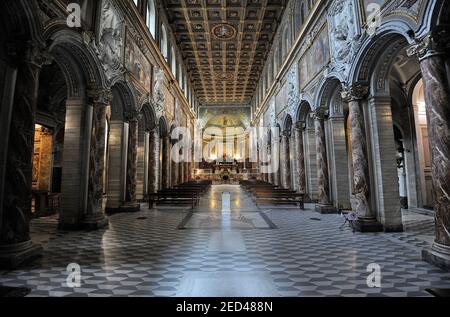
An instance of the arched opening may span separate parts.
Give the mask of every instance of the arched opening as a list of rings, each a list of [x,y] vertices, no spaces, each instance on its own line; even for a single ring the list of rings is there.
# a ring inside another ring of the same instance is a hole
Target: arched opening
[[[129,177],[129,168],[130,134],[130,123],[126,115],[132,113],[135,108],[135,104],[134,97],[128,85],[123,82],[118,82],[113,85],[111,92],[112,96],[108,110],[107,119],[108,124],[107,163],[107,186],[106,191],[107,197],[106,210],[109,212],[115,212],[119,210],[123,207],[127,200],[127,180]]]
[[[409,57],[406,52],[407,44],[401,37],[390,46],[392,57],[384,55],[381,61],[388,62],[389,67],[385,78],[373,78],[380,82],[374,95],[388,95],[389,99],[376,98],[372,101],[373,107],[380,108],[385,104],[392,114],[392,127],[389,136],[392,140],[388,141],[384,133],[378,142],[392,144],[393,149],[391,151],[392,161],[396,163],[396,173],[391,177],[396,177],[398,190],[398,197],[400,208],[433,208],[433,193],[431,155],[428,138],[428,128],[426,108],[419,64],[415,57]]]
[[[311,107],[308,101],[302,101],[297,112],[297,124],[300,128],[301,134],[301,144],[297,152],[299,155],[299,191],[302,191],[305,195],[305,201],[309,201],[312,202],[317,201],[317,169],[316,152],[315,131],[314,120],[312,116]],[[300,169],[303,165],[304,169]]]
[[[156,18],[157,20],[156,11],[155,0],[148,0],[147,2],[146,15],[146,23],[149,30],[154,39],[156,39]]]
[[[424,88],[422,79],[420,79],[415,86],[412,95],[412,104],[414,116],[413,136],[415,127],[415,136],[417,144],[417,167],[415,175],[410,175],[408,179],[414,177],[420,180],[421,185],[418,193],[421,197],[421,201],[418,201],[417,206],[429,209],[433,209],[433,191],[432,168],[432,163],[431,154],[428,131],[428,124],[427,111],[424,94]]]
[[[177,77],[177,64],[176,53],[174,47],[172,47],[171,50],[171,69],[172,73],[175,78]]]
[[[346,124],[345,120],[348,115],[348,103],[342,97],[342,86],[340,81],[333,77],[326,80],[319,91],[319,102],[321,106],[327,113],[324,124],[325,131],[327,167],[328,166],[329,199],[335,208],[340,209],[351,209],[349,196],[352,194],[351,187],[351,178],[349,178],[349,167],[351,167],[351,162],[348,155],[347,142],[349,139],[346,135]]]
[[[168,36],[166,28],[164,24],[162,24],[161,27],[161,32],[160,47],[161,53],[166,61],[167,62],[169,61],[168,46]]]
[[[32,171],[32,207],[31,209],[33,216],[37,218],[51,216],[58,216],[61,206],[60,202],[61,196],[64,141],[66,113],[65,103],[67,99],[67,86],[63,73],[57,64],[54,61],[52,64],[43,68],[40,74],[40,84],[38,94],[37,110],[35,123]]]

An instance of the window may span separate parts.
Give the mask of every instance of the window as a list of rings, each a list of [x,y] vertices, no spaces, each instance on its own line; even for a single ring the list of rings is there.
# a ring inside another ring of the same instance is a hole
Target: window
[[[154,39],[156,38],[156,9],[155,5],[154,0],[148,0],[147,7],[147,14],[146,16],[147,26]]]
[[[174,47],[172,47],[171,50],[171,69],[172,73],[176,79],[177,73],[177,68],[176,55]]]
[[[161,28],[161,39],[160,46],[161,52],[167,63],[168,61],[168,40],[166,28],[164,24],[163,24]]]

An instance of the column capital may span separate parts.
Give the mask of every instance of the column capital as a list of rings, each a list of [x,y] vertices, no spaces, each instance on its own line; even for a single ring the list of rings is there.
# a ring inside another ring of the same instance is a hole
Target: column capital
[[[142,116],[140,112],[136,110],[129,110],[131,111],[126,111],[124,114],[126,121],[132,122],[136,122],[141,119]]]
[[[315,110],[315,112],[311,115],[313,115],[313,119],[316,120],[322,121],[328,118],[329,114],[329,111],[326,109],[320,107]]]
[[[26,63],[31,64],[39,68],[45,65],[49,65],[53,62],[53,58],[43,43],[36,41],[28,41],[24,43],[18,40],[14,40],[6,43],[6,49],[8,58],[12,61],[18,63]]]
[[[450,47],[450,33],[446,30],[440,30],[438,31],[431,32],[419,39],[415,39],[414,41],[407,50],[408,56],[417,56],[420,61],[433,56],[446,54]]]
[[[296,130],[300,131],[304,131],[306,125],[305,122],[301,121],[299,121],[295,123],[294,128]]]
[[[342,98],[345,100],[350,101],[361,100],[367,97],[369,92],[369,87],[367,84],[358,82],[345,87],[341,93]]]
[[[99,103],[108,104],[112,98],[112,93],[110,89],[100,88],[93,88],[89,90],[88,90],[87,94],[90,99],[95,103],[97,104]]]

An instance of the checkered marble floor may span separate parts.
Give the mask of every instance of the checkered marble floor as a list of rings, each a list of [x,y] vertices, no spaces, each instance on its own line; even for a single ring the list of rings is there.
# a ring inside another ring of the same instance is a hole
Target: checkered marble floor
[[[31,287],[31,296],[279,296],[429,296],[425,288],[450,288],[450,274],[442,271],[421,260],[420,250],[431,243],[433,238],[433,217],[404,211],[405,233],[354,234],[350,228],[339,229],[344,220],[338,215],[320,215],[314,212],[311,204],[305,212],[295,208],[270,207],[258,209],[238,187],[226,187],[215,186],[204,198],[194,214],[199,217],[220,216],[220,197],[223,191],[231,192],[232,214],[236,219],[247,218],[250,213],[266,215],[260,219],[267,219],[275,224],[276,228],[261,226],[252,227],[235,225],[222,228],[215,223],[211,226],[187,226],[183,231],[177,228],[186,218],[188,211],[168,208],[148,210],[143,208],[142,212],[112,215],[108,229],[89,232],[60,232],[56,230],[56,219],[43,219],[34,221],[32,227],[32,238],[44,245],[45,253],[43,258],[19,270],[0,272],[0,285],[16,287]],[[67,267],[71,262],[81,265],[81,287],[76,288],[68,287],[66,281],[68,276]],[[371,288],[367,286],[367,265],[377,263],[381,268],[381,288]]]

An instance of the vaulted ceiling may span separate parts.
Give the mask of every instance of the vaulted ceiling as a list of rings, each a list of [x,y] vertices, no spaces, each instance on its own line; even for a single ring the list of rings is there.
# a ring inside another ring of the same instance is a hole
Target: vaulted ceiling
[[[276,31],[284,10],[287,0],[163,0],[171,25],[191,77],[196,94],[202,104],[246,104],[250,103],[262,71]]]

